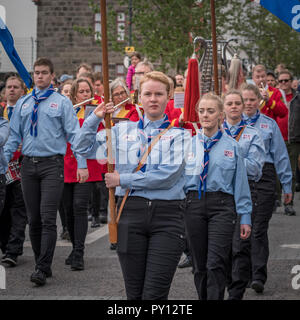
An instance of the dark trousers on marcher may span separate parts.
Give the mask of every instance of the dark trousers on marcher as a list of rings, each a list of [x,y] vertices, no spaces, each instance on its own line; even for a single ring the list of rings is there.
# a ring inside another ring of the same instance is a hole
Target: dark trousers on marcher
[[[79,256],[83,256],[84,250],[84,245],[87,233],[88,227],[88,221],[87,210],[91,185],[90,181],[85,183],[65,183],[64,188],[64,209],[66,213],[67,217],[67,226],[73,247],[74,253]]]
[[[234,300],[241,300],[248,284],[251,279],[251,236],[247,239],[240,239],[240,215],[238,218],[238,222],[236,225],[233,238],[232,251],[232,259],[229,278],[230,278],[228,287],[229,299]],[[257,182],[249,180],[249,185],[251,193],[252,205],[252,213],[251,217],[252,223],[255,218],[258,202],[257,204]]]
[[[64,177],[64,163],[63,156],[59,155],[50,157],[32,158],[24,156],[21,168],[21,173],[22,179],[21,181],[24,199],[28,217],[29,229],[29,233],[33,251],[35,256],[36,268],[46,272],[50,271],[57,239],[57,228],[56,224],[57,212],[63,191]]]
[[[98,217],[100,216],[107,217],[108,197],[108,190],[106,187],[104,179],[103,181],[96,181],[90,182],[92,186],[91,185],[90,199],[89,203],[90,211],[91,212],[93,217]]]
[[[276,173],[274,165],[270,163],[265,163],[263,170],[262,176],[257,185],[257,201],[258,205],[255,213],[252,218],[251,245],[251,254],[252,276],[252,280],[261,280],[264,284],[267,279],[267,265],[269,254],[268,229],[273,210],[275,198],[276,198],[275,192],[276,188]]]
[[[5,253],[9,234],[9,231],[11,223],[11,217],[3,211],[4,206],[5,202],[6,188],[6,179],[4,174],[0,174],[0,247],[3,253]]]
[[[205,192],[199,201],[197,191],[190,191],[187,195],[187,206],[185,216],[185,225],[193,263],[194,271],[194,281],[198,294],[199,300],[223,300],[225,290],[226,278],[228,271],[231,251],[232,241],[236,219],[235,203],[232,195],[221,192]]]
[[[10,222],[7,226],[8,230],[5,233],[8,235],[6,245],[6,254],[14,256],[18,256],[23,254],[23,246],[25,238],[25,232],[27,221],[27,217],[23,194],[20,181],[16,181],[6,186],[6,192],[5,203],[3,211],[3,215],[10,215]]]
[[[125,283],[127,298],[129,300],[167,300],[172,280],[174,275],[184,247],[184,229],[183,216],[185,203],[181,200],[150,200],[140,197],[131,196],[127,200],[118,225],[118,242],[117,251]],[[118,204],[120,204],[121,198],[119,198]]]

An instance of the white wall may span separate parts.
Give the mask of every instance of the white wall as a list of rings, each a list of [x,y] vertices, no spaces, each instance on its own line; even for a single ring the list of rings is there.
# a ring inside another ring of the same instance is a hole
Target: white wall
[[[0,0],[0,15],[5,22],[14,39],[15,47],[23,63],[28,71],[32,71],[32,67],[36,57],[36,45],[37,23],[37,6],[30,0]],[[14,67],[11,63],[1,44],[0,45],[0,72],[5,72],[16,71]],[[3,15],[5,15],[4,20]]]

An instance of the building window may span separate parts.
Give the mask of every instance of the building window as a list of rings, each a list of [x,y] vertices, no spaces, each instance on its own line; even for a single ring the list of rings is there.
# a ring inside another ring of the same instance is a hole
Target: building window
[[[116,67],[116,72],[117,76],[124,76],[125,72],[124,67],[125,66],[121,64],[117,64]]]
[[[118,36],[117,40],[120,42],[126,41],[125,40],[125,19],[126,21],[125,17],[125,13],[121,12],[119,12],[117,16],[117,32]]]
[[[95,16],[95,38],[96,42],[98,39],[100,42],[101,38],[101,15],[100,13],[96,13]]]

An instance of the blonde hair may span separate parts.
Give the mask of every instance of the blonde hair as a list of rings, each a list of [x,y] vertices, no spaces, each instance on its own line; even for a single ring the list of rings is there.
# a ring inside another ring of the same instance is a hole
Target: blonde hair
[[[261,95],[260,91],[258,87],[252,84],[244,84],[243,86],[242,84],[241,91],[251,91],[256,95],[259,100],[262,100],[263,99]]]
[[[164,73],[157,71],[153,71],[146,74],[141,78],[140,85],[140,92],[142,92],[142,85],[146,82],[150,80],[157,81],[162,83],[166,85],[166,89],[168,96],[170,92],[170,83],[168,78]]]
[[[255,66],[252,68],[252,74],[255,72],[263,72],[261,71],[267,72],[266,67],[263,65],[260,64]]]
[[[209,92],[209,93],[204,94],[201,99],[199,99],[196,105],[196,109],[198,113],[199,109],[199,105],[201,101],[213,100],[214,101],[217,103],[217,106],[220,112],[223,112],[223,102],[221,98],[213,92]]]
[[[230,95],[238,95],[241,99],[243,106],[244,104],[244,99],[243,99],[241,91],[236,89],[231,89],[228,91],[224,94],[223,94],[222,98],[223,102],[224,105],[226,97]]]

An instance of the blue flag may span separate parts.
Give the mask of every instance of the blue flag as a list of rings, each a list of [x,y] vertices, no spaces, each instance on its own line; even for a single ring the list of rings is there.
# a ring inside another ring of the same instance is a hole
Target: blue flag
[[[300,32],[300,1],[298,0],[253,0],[269,11],[274,15],[287,24],[292,28],[297,31]]]
[[[15,48],[14,47],[14,41],[12,36],[6,25],[4,23],[2,19],[0,17],[0,40],[8,56],[18,72],[20,76],[28,88],[31,88],[32,82],[31,76],[30,75],[23,64]]]

